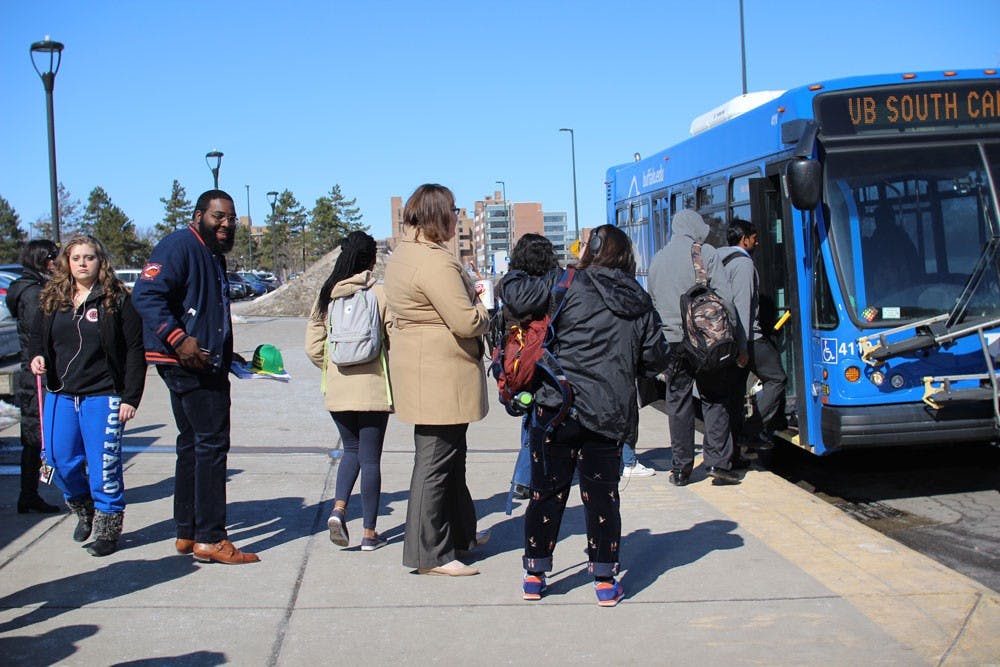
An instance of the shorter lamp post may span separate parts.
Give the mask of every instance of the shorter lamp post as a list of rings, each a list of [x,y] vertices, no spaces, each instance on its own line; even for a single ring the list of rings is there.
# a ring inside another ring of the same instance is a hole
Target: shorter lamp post
[[[219,171],[224,153],[214,150],[207,153],[205,157],[208,166],[213,176],[214,184],[214,189],[218,190],[219,182]],[[214,167],[212,162],[212,161],[214,161]]]
[[[48,135],[48,140],[52,226],[54,240],[57,245],[61,242],[58,203],[54,123],[53,91],[55,78],[61,63],[61,53],[64,47],[62,43],[51,41],[47,35],[45,40],[33,43],[30,47],[30,53],[33,65],[42,80],[46,95]],[[48,54],[48,65],[45,69],[39,67],[39,59],[44,63],[44,54]]]
[[[267,194],[272,212],[270,225],[271,231],[271,240],[273,251],[273,260],[272,273],[277,274],[277,243],[275,225],[276,216],[275,211],[276,204],[279,194],[277,191],[269,191]]]

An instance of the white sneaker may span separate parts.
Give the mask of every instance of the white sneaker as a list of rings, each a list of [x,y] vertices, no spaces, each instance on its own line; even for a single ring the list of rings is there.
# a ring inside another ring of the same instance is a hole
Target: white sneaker
[[[637,461],[635,465],[630,467],[628,466],[624,467],[622,477],[628,478],[635,477],[648,477],[653,476],[657,473],[654,469],[645,466]]]

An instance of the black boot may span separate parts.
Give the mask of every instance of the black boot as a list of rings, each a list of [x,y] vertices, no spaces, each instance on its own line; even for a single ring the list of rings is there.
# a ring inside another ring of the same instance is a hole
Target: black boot
[[[59,507],[48,503],[37,494],[29,495],[22,493],[19,497],[17,504],[17,513],[24,514],[34,512],[46,514],[57,513],[61,511]]]
[[[66,501],[67,505],[76,515],[78,519],[78,523],[74,531],[73,536],[74,541],[79,542],[85,542],[90,536],[92,531],[95,513],[93,500],[89,497],[85,499],[73,501]]]
[[[101,557],[114,553],[117,549],[123,526],[123,512],[109,513],[97,511],[94,517],[93,527],[96,538],[94,542],[87,546],[87,550],[91,555]]]

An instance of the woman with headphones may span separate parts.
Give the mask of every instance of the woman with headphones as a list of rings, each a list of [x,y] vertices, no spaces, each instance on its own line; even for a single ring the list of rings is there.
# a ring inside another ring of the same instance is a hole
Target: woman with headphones
[[[525,516],[523,599],[539,600],[546,587],[545,573],[552,570],[554,549],[575,470],[579,470],[580,490],[586,514],[589,562],[599,606],[615,606],[625,595],[615,576],[618,572],[621,529],[618,488],[622,443],[637,441],[638,413],[635,379],[640,376],[653,377],[666,368],[668,351],[650,297],[635,279],[635,261],[630,239],[614,225],[603,225],[593,230],[554,323],[555,341],[550,345],[572,388],[573,400],[569,415],[548,434],[541,426],[562,403],[562,393],[557,386],[545,383],[535,392],[531,452],[531,496]],[[502,300],[515,317],[528,318],[546,313],[552,287],[562,274],[556,269],[538,278],[516,270],[506,274],[499,287]]]

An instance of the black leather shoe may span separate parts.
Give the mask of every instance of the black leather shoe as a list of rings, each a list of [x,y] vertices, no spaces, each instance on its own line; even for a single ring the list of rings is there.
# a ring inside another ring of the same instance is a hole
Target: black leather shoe
[[[34,512],[46,514],[51,514],[60,512],[62,508],[50,504],[43,500],[39,495],[33,496],[20,496],[17,503],[17,513],[24,514]]]
[[[685,486],[689,483],[690,477],[690,473],[684,473],[678,470],[671,470],[669,477],[669,482],[676,486]]]
[[[713,478],[713,485],[733,485],[741,483],[739,475],[731,470],[723,469],[715,466],[711,466],[706,469],[707,475]]]

